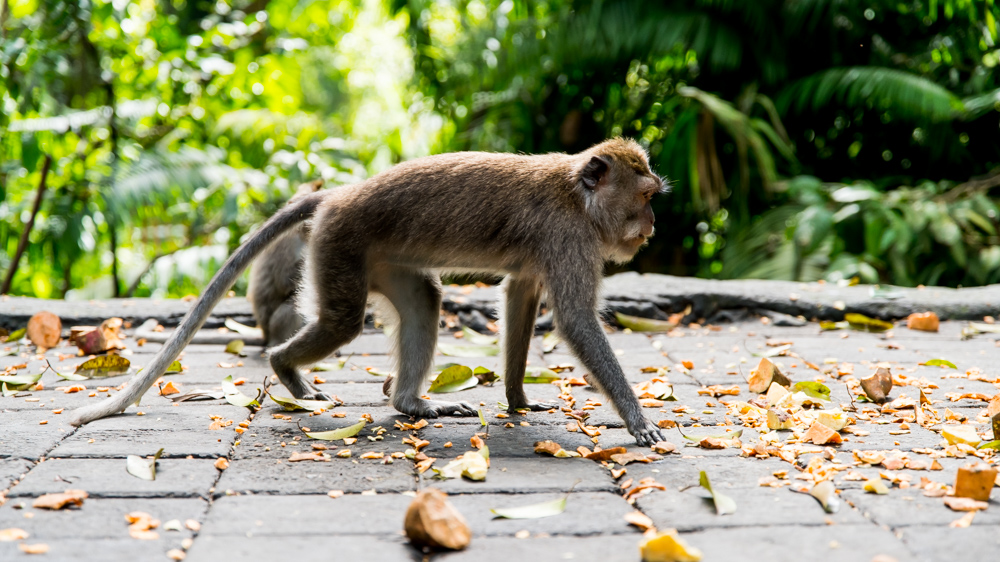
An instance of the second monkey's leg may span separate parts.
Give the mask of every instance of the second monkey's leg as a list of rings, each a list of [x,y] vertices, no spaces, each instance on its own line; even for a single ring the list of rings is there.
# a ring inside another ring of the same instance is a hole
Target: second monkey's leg
[[[502,321],[503,337],[504,369],[503,373],[509,412],[521,409],[528,409],[534,411],[541,411],[559,407],[559,403],[533,401],[526,397],[523,386],[527,358],[538,310],[541,288],[539,278],[511,276],[505,281],[505,303]]]
[[[395,350],[397,369],[391,392],[392,406],[402,413],[417,417],[430,418],[447,415],[476,416],[477,409],[467,402],[448,402],[420,398],[423,386],[430,371],[436,346],[441,302],[440,280],[430,274],[405,268],[385,267],[378,270],[374,275],[373,289],[385,296],[396,310],[399,320],[395,335]]]

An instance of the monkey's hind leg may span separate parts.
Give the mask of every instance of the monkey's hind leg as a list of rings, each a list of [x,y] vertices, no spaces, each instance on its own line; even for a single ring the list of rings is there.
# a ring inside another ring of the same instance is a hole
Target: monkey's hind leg
[[[277,346],[292,338],[302,327],[304,323],[303,319],[296,310],[293,302],[289,301],[285,301],[275,309],[268,320],[267,344],[270,348]]]
[[[431,418],[446,415],[475,416],[477,412],[476,408],[467,402],[452,402],[422,399],[421,390],[432,365],[437,339],[441,299],[440,281],[433,275],[405,268],[384,267],[375,274],[373,289],[385,296],[396,311],[400,321],[395,331],[395,351],[397,371],[391,392],[392,404],[399,412],[416,417]]]
[[[523,386],[527,358],[539,304],[541,289],[539,278],[511,276],[504,283],[505,303],[502,321],[503,332],[504,376],[506,395],[509,412],[526,409],[533,411],[542,411],[560,407],[558,403],[529,400],[525,394]]]
[[[363,330],[367,292],[365,280],[359,275],[341,276],[321,287],[318,317],[299,331],[289,340],[270,351],[270,363],[281,382],[297,398],[327,400],[332,398],[308,380],[297,368],[321,361],[358,336]]]

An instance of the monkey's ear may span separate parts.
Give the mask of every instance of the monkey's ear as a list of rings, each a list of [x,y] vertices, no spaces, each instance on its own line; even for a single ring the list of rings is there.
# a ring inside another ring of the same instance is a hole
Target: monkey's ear
[[[581,181],[587,189],[594,190],[600,181],[608,171],[609,167],[609,163],[605,158],[598,156],[592,156],[590,160],[584,167],[581,173]]]

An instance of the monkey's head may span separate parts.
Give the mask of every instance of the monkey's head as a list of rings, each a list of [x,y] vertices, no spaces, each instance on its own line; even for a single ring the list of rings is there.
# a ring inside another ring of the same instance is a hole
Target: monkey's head
[[[575,171],[577,188],[582,192],[588,212],[600,234],[607,259],[621,263],[628,262],[654,233],[654,215],[650,204],[653,196],[667,191],[668,185],[650,169],[647,152],[639,144],[629,139],[615,138],[597,145],[579,154],[579,162]]]

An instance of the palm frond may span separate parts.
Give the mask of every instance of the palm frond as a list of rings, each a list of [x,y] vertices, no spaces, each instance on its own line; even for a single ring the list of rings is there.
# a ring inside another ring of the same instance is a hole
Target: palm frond
[[[963,102],[947,89],[923,77],[899,70],[881,67],[844,67],[825,70],[802,79],[783,89],[777,97],[776,103],[783,114],[788,110],[799,112],[818,109],[835,104],[846,107],[883,110],[903,119],[934,122],[950,120],[962,115],[966,111]]]
[[[124,217],[133,210],[149,205],[165,205],[191,196],[196,189],[219,184],[233,177],[238,172],[224,163],[226,155],[221,149],[210,147],[203,150],[183,145],[175,151],[154,149],[146,151],[140,159],[128,166],[116,180],[105,197],[111,211],[120,211]]]

